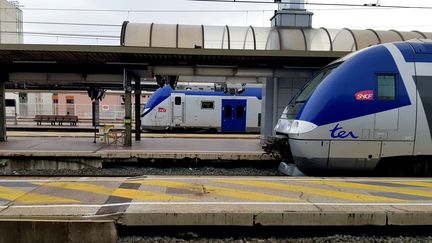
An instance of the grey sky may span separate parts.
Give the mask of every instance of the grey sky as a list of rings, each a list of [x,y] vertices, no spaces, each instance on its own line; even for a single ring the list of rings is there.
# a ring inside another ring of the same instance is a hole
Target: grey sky
[[[253,4],[194,2],[183,0],[123,0],[119,1],[107,0],[76,0],[72,1],[46,0],[18,0],[23,7],[24,22],[33,22],[38,21],[51,22],[95,23],[120,25],[125,19],[133,22],[179,24],[227,25],[234,26],[270,26],[270,19],[278,5],[274,4]],[[350,8],[323,7],[307,5],[307,8],[314,12],[313,27],[341,28],[346,27],[363,29],[367,28],[384,29],[432,31],[432,25],[430,21],[431,10],[385,9],[378,10],[374,9],[362,9],[354,10]],[[24,23],[24,32],[38,32],[61,33],[84,34],[114,36],[119,35],[120,27],[94,27],[51,25],[38,25]],[[239,12],[214,13],[204,12],[182,13],[162,13],[106,12],[52,11],[36,11],[31,8],[55,8],[133,10],[252,10],[248,12]],[[118,44],[117,40],[71,38],[26,36],[25,43],[111,44]],[[414,0],[409,1],[393,0],[380,0],[381,5],[395,5],[432,6],[432,2],[427,5],[426,1]],[[340,3],[351,3],[356,4],[377,3],[373,0],[360,1],[356,0],[316,0],[308,2]]]

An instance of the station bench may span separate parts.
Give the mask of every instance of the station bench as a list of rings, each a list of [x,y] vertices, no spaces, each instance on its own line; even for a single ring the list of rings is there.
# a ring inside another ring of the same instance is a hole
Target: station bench
[[[78,121],[78,116],[70,115],[36,115],[34,119],[37,123],[37,125],[42,125],[42,122],[46,122],[52,124],[50,125],[55,125],[57,121],[58,125],[63,125],[63,122],[69,122],[71,126],[76,126],[76,125]]]

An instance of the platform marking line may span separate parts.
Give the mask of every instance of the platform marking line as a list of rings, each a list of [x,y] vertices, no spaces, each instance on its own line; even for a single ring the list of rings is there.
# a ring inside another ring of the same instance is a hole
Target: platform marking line
[[[430,182],[411,181],[407,181],[401,182],[403,181],[399,181],[395,182],[388,182],[392,184],[403,185],[412,186],[421,187],[432,188],[432,183]]]
[[[413,195],[417,196],[426,197],[432,197],[432,191],[426,191],[411,189],[402,188],[398,187],[397,188],[393,187],[380,186],[376,185],[361,184],[360,182],[346,182],[327,180],[324,180],[320,181],[307,181],[307,183],[323,185],[339,187],[352,188],[357,189],[374,191],[383,192],[387,192],[401,194]]]
[[[29,204],[36,204],[59,203],[78,203],[81,201],[71,199],[47,195],[25,191],[13,189],[6,187],[0,186],[0,198],[18,203]]]
[[[288,191],[297,192],[317,195],[325,197],[342,199],[351,201],[372,202],[403,202],[407,200],[404,200],[384,197],[355,193],[341,192],[339,191],[308,187],[296,185],[279,183],[272,182],[254,181],[253,180],[249,181],[227,180],[217,180],[217,182],[249,186]]]
[[[252,176],[236,177],[224,176],[220,177],[214,176],[203,176],[199,177],[187,176],[184,177],[178,176],[173,177],[161,176],[150,177],[146,176],[136,176],[132,177],[120,177],[106,178],[96,177],[66,177],[51,179],[37,179],[33,178],[27,179],[0,179],[0,183],[5,182],[26,182],[30,183],[43,182],[51,182],[55,181],[68,182],[82,181],[89,182],[118,182],[140,180],[185,180],[189,181],[191,180],[195,181],[208,180],[238,180],[242,181],[245,180],[268,181],[281,181],[285,182],[294,181],[318,181],[327,180],[322,178],[306,177],[282,177],[278,176],[272,177],[258,177]],[[387,183],[392,182],[427,182],[432,183],[432,179],[421,179],[381,178],[331,178],[332,181],[364,182],[383,182]]]
[[[66,189],[81,191],[102,195],[109,196],[114,196],[132,199],[134,200],[151,201],[167,201],[178,200],[176,201],[190,200],[190,199],[182,197],[168,195],[160,193],[147,191],[119,188],[115,188],[97,185],[84,183],[74,182],[50,182],[48,183],[41,183],[41,185]]]
[[[140,176],[126,178],[128,181],[141,180],[174,180],[172,181],[181,180],[191,180],[195,181],[204,180],[220,180],[247,181],[251,180],[258,181],[294,181],[301,181],[299,182],[308,181],[318,181],[327,180],[327,179],[320,177],[305,177],[307,176],[299,177],[279,177],[281,176],[267,177],[245,176],[241,177],[225,176],[220,177],[216,176],[185,177],[177,176],[169,177],[165,176],[146,177]],[[399,182],[408,181],[431,182],[432,184],[432,179],[411,179],[407,180],[403,179],[385,178],[366,178],[368,179],[360,178],[332,178],[328,180],[337,181],[362,182]]]
[[[352,203],[344,202],[346,203],[336,202],[316,202],[312,203],[304,202],[245,202],[247,201],[239,202],[213,202],[205,201],[201,202],[197,201],[183,202],[176,201],[170,202],[162,201],[160,202],[155,201],[151,202],[129,202],[123,203],[101,204],[62,204],[40,205],[20,205],[0,206],[0,209],[13,208],[97,208],[106,207],[129,206],[161,206],[168,205],[166,206],[177,205],[216,205],[251,205],[258,206],[262,205],[285,206],[351,206],[355,207],[364,206],[376,206],[380,207],[385,206],[397,206],[426,207],[430,207],[426,210],[428,210],[432,207],[432,203],[364,203]],[[380,212],[385,212],[382,208]]]
[[[197,192],[197,194],[204,195],[208,194],[233,198],[237,198],[242,199],[256,201],[299,201],[298,199],[261,193],[246,191],[235,189],[220,187],[213,186],[201,184],[192,184],[188,183],[171,181],[159,180],[142,180],[140,181],[129,181],[129,183],[139,183],[143,185],[157,186],[164,187],[168,187],[185,190],[189,190],[193,192]]]

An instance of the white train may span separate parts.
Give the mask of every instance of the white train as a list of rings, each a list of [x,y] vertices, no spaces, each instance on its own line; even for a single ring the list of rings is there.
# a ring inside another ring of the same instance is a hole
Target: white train
[[[219,132],[235,133],[252,132],[259,132],[261,123],[261,111],[262,87],[246,87],[236,92],[213,91],[190,90],[174,90],[168,85],[157,90],[150,98],[144,108],[141,118],[142,129],[147,130],[165,130],[188,129],[213,129]]]
[[[391,43],[373,46],[347,56],[327,66],[312,79],[288,105],[279,120],[275,130],[280,139],[288,139],[293,161],[301,170],[308,171],[339,170],[371,170],[376,167],[395,170],[403,174],[432,175],[432,42],[428,40]]]

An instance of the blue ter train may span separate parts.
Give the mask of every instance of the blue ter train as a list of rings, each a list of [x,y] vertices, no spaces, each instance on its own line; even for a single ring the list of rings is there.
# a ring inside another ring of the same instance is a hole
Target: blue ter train
[[[141,120],[142,129],[153,131],[184,129],[210,129],[228,133],[259,132],[261,121],[261,87],[246,87],[235,92],[226,91],[174,90],[168,85],[157,90],[150,98],[144,108]]]
[[[278,140],[287,140],[289,157],[301,171],[349,170],[355,171],[385,168],[398,171],[401,175],[408,171],[418,175],[432,175],[432,42],[428,40],[414,40],[412,41],[385,44],[373,46],[351,54],[330,64],[313,77],[291,101],[285,109],[275,128]]]

